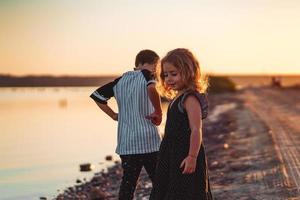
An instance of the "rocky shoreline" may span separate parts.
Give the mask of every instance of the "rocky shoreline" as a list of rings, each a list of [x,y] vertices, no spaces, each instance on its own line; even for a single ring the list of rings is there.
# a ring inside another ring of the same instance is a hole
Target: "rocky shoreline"
[[[245,107],[241,96],[243,92],[227,93],[210,96],[210,117],[204,123],[204,142],[208,160],[210,180],[214,199],[230,200],[235,199],[270,199],[275,200],[294,198],[293,194],[283,180],[283,173],[281,164],[279,160],[276,156],[272,139],[269,134],[269,129],[257,116]],[[113,166],[104,171],[98,173],[89,181],[80,183],[67,189],[56,197],[57,200],[68,199],[116,200],[118,195],[118,190],[122,175],[121,164],[116,160]],[[135,200],[147,200],[151,191],[152,185],[145,171],[142,171],[137,187],[135,195]]]

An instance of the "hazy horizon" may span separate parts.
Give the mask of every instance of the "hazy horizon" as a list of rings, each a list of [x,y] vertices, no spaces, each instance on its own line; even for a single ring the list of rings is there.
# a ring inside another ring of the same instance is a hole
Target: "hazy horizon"
[[[23,77],[29,76],[40,77],[44,76],[59,77],[65,77],[63,76],[69,77],[67,76],[74,77],[111,77],[118,76],[122,75],[125,71],[123,72],[118,73],[120,74],[33,74],[14,74],[4,73],[0,73],[0,76],[4,76]],[[298,73],[291,74],[285,73],[287,74],[281,73],[282,74],[276,73],[264,73],[266,74],[260,73],[205,73],[205,75],[212,76],[297,76],[295,77],[300,76],[300,72]]]

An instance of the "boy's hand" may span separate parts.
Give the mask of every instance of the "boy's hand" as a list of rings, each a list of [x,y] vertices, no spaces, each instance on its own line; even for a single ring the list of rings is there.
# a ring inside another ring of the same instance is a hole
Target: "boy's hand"
[[[146,116],[146,120],[147,119],[151,120],[152,123],[157,126],[161,124],[162,120],[162,113],[152,112],[154,113],[149,114],[151,115]]]
[[[180,166],[180,168],[183,168],[184,167],[182,174],[190,174],[195,172],[197,158],[195,157],[187,156],[182,162]]]

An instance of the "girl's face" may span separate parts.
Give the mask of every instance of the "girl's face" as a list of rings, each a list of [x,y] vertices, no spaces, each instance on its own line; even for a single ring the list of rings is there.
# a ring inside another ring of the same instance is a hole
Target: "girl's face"
[[[179,71],[174,65],[167,62],[163,64],[162,68],[164,79],[165,84],[171,89],[179,92],[184,89],[184,83],[182,79],[181,75]]]

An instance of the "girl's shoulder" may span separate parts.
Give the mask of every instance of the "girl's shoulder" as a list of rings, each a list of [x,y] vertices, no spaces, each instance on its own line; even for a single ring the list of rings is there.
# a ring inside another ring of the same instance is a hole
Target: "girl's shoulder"
[[[178,107],[179,111],[183,113],[185,112],[184,103],[186,99],[190,96],[193,96],[198,100],[201,107],[202,115],[202,119],[206,118],[208,114],[208,101],[207,94],[205,93],[200,93],[197,91],[196,91],[191,90],[187,91],[182,95],[179,104],[178,102]]]

